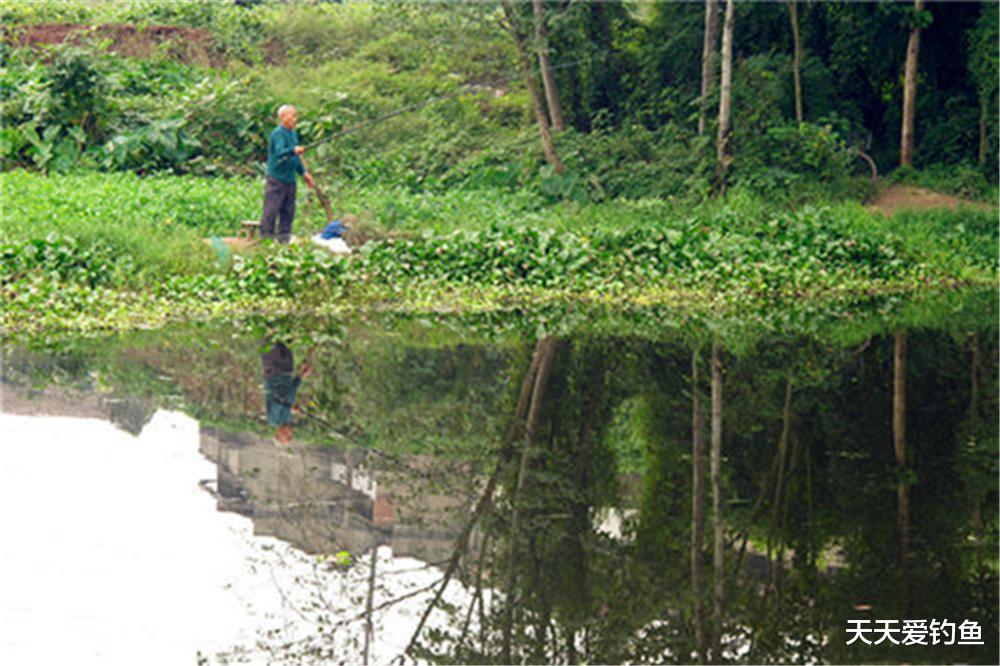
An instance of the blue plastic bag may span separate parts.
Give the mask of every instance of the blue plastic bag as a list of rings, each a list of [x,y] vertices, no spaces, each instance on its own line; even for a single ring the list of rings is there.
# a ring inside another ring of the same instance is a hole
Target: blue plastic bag
[[[334,220],[327,225],[321,233],[320,237],[325,240],[341,237],[347,229],[339,220]]]

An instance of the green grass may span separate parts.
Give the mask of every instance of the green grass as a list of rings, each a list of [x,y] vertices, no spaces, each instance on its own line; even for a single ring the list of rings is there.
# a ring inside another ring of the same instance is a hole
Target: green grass
[[[43,238],[51,234],[75,237],[81,244],[109,246],[121,255],[131,257],[143,273],[153,278],[176,273],[188,274],[203,271],[210,265],[214,255],[202,239],[206,236],[235,233],[241,219],[258,217],[260,193],[248,181],[167,176],[141,178],[132,174],[79,173],[48,177],[24,171],[2,173],[0,192],[2,200],[2,235],[5,243],[16,239]]]
[[[259,217],[260,180],[88,173],[49,177],[17,170],[2,177],[2,288],[6,304],[5,325],[22,328],[60,326],[107,299],[114,320],[126,326],[157,319],[159,310],[207,314],[251,308],[266,300],[280,309],[309,309],[336,300],[354,306],[437,308],[442,298],[450,309],[499,307],[562,298],[628,303],[697,302],[702,309],[725,311],[781,307],[796,300],[818,302],[888,293],[928,291],[995,284],[998,235],[995,210],[964,209],[899,214],[891,219],[849,202],[789,210],[743,192],[697,205],[652,199],[586,204],[566,202],[546,205],[541,196],[495,190],[455,190],[438,194],[415,194],[396,189],[334,190],[337,210],[354,212],[374,238],[350,258],[333,257],[310,246],[269,248],[221,262],[204,238],[237,233],[240,220]],[[319,208],[304,198],[295,229],[302,236],[319,229],[325,223]]]
[[[327,183],[337,214],[351,213],[377,237],[392,231],[410,232],[407,250],[445,252],[438,245],[472,243],[467,249],[473,255],[491,235],[506,242],[525,232],[546,232],[566,248],[598,247],[595,262],[618,261],[620,256],[600,254],[599,248],[652,256],[642,241],[663,244],[660,234],[679,251],[666,262],[678,268],[790,262],[806,266],[808,258],[839,261],[841,267],[894,273],[897,266],[922,264],[954,273],[971,266],[991,268],[997,256],[996,211],[975,210],[902,213],[892,218],[872,214],[855,202],[807,206],[792,212],[744,191],[697,205],[653,198],[582,204],[573,202],[547,203],[537,192],[457,189],[440,193],[412,193],[403,188],[341,188]],[[132,174],[85,172],[52,177],[21,170],[3,173],[0,188],[3,202],[2,229],[4,241],[44,238],[52,233],[75,238],[81,245],[102,244],[131,257],[152,276],[203,272],[214,258],[201,239],[238,233],[241,220],[259,218],[263,183],[258,179],[162,175],[141,178]],[[322,211],[303,185],[295,230],[302,236],[319,230],[326,222]],[[448,235],[474,233],[449,241]]]

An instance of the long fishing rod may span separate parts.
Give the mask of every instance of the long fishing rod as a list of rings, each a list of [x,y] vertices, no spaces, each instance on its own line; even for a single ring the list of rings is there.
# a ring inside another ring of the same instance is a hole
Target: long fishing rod
[[[408,112],[419,110],[437,102],[455,98],[468,91],[464,88],[458,91],[444,95],[436,96],[424,101],[360,123],[303,146],[306,149],[311,149],[337,139],[354,133],[366,127],[375,125]],[[586,62],[593,62],[602,60],[607,54],[608,50],[595,51],[590,57],[556,65],[549,67],[550,71],[565,69]],[[521,74],[520,70],[511,69],[499,74],[502,76]],[[541,68],[530,71],[530,75],[535,76],[541,72]],[[291,153],[279,159],[279,163],[291,158]],[[596,58],[593,54],[599,54]]]

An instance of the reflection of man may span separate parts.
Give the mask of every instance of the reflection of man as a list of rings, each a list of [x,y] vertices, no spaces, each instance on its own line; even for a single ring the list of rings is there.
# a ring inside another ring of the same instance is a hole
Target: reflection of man
[[[300,363],[299,375],[295,377],[294,354],[284,343],[274,342],[268,347],[270,340],[264,339],[264,350],[261,357],[263,368],[266,412],[268,423],[276,427],[274,438],[276,443],[287,446],[291,444],[293,430],[292,425],[293,413],[299,412],[295,406],[296,395],[302,381],[312,370],[306,362]]]

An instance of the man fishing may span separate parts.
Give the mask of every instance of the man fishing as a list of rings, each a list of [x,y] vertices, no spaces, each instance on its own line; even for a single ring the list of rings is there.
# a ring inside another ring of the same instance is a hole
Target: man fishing
[[[306,149],[298,144],[298,137],[294,130],[297,120],[297,113],[295,107],[286,104],[281,106],[278,111],[279,124],[270,135],[268,147],[268,158],[263,210],[260,226],[260,235],[262,239],[275,239],[275,220],[278,220],[277,238],[280,243],[287,243],[290,239],[295,210],[296,190],[296,174],[301,175],[309,187],[315,188],[315,182],[312,176],[306,169],[300,157]]]

